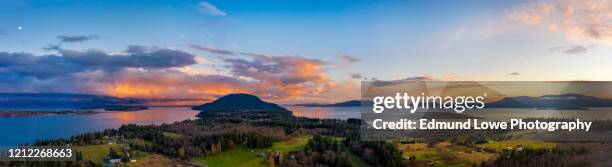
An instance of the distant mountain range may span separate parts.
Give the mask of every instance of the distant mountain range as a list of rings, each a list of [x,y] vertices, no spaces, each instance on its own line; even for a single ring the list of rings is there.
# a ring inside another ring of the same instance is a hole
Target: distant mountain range
[[[124,99],[101,95],[81,94],[55,93],[0,93],[0,109],[30,109],[34,108],[41,109],[60,109],[64,110],[75,109],[105,109],[111,111],[134,110],[147,109],[144,106],[144,101],[136,99]]]
[[[287,114],[291,115],[291,111],[288,110],[276,104],[266,102],[262,100],[256,96],[247,94],[230,94],[219,98],[212,102],[197,106],[191,108],[194,110],[197,110],[205,112],[258,112]]]
[[[117,98],[109,96],[85,94],[51,93],[0,93],[0,109],[31,108],[72,109],[97,109],[102,108],[111,111],[134,110],[146,109],[145,104],[147,100],[139,99]],[[612,99],[607,99],[579,94],[562,94],[558,95],[546,95],[538,97],[525,96],[507,97],[497,101],[487,103],[485,108],[524,108],[547,109],[584,109],[590,107],[612,107]],[[193,107],[194,110],[207,111],[268,111],[280,113],[291,113],[290,111],[275,104],[266,102],[253,95],[245,94],[231,94],[222,97],[212,102]],[[350,100],[342,102],[330,104],[295,104],[291,106],[321,107],[346,107],[369,106],[373,101]]]
[[[589,96],[578,94],[561,94],[559,95],[546,95],[538,97],[523,96],[511,97],[507,97],[498,101],[492,102],[486,104],[486,108],[525,108],[548,109],[584,109],[590,107],[612,107],[612,99],[606,99]]]
[[[606,99],[583,95],[581,94],[561,94],[559,95],[546,95],[538,97],[525,96],[507,97],[497,101],[486,103],[486,108],[525,108],[548,109],[582,109],[590,107],[612,107],[612,99]],[[355,107],[364,105],[368,106],[372,104],[372,101],[351,100],[338,103],[328,104],[296,104],[292,106],[320,107]]]
[[[350,101],[338,102],[340,103],[326,104],[315,103],[299,104],[295,104],[291,106],[296,106],[315,107],[351,107],[362,106],[362,103],[370,103],[372,102],[357,100],[348,100]]]

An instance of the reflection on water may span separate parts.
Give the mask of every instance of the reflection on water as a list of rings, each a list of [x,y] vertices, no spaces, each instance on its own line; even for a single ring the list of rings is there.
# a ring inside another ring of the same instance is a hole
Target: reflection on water
[[[292,106],[288,106],[284,107],[292,111],[295,116],[301,117],[318,118],[341,119],[345,120],[349,118],[359,118],[361,117],[360,113],[368,108],[362,107],[312,107]]]
[[[8,146],[32,142],[38,139],[65,138],[73,135],[87,132],[98,131],[110,128],[116,128],[122,125],[131,124],[136,124],[143,125],[169,123],[189,119],[194,119],[197,112],[192,110],[188,107],[152,107],[148,110],[130,112],[116,112],[85,115],[56,115],[16,118],[0,118],[0,131],[2,131],[2,136],[0,139],[0,146]]]
[[[193,119],[198,112],[193,110],[189,107],[152,107],[148,110],[139,111],[133,112],[127,112],[109,113],[97,114],[99,115],[98,119],[104,119],[108,125],[110,125],[113,127],[118,127],[122,125],[129,124],[135,124],[144,125],[155,124],[170,123],[184,120],[189,119]]]

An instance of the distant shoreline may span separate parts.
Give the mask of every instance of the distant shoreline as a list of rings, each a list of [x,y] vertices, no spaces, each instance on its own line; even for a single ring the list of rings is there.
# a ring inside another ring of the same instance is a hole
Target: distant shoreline
[[[117,112],[115,111],[93,111],[89,110],[85,111],[65,110],[49,111],[32,111],[12,110],[9,110],[5,111],[0,111],[0,118],[13,118],[32,117],[50,115],[88,115],[101,113],[110,112]]]
[[[140,110],[121,110],[113,111],[103,110],[99,111],[87,110],[66,110],[44,111],[39,111],[17,110],[6,110],[4,111],[0,111],[0,118],[15,118],[36,117],[40,116],[57,115],[90,115],[104,113],[112,113],[125,112],[129,112],[142,111]]]
[[[33,117],[51,115],[88,115],[104,113],[111,113],[130,112],[134,112],[139,111],[148,110],[152,108],[177,107],[192,107],[190,106],[133,106],[127,107],[123,106],[123,107],[108,108],[86,109],[72,109],[50,110],[34,110],[36,109],[30,110],[26,109],[22,110],[18,109],[0,109],[0,118],[12,118],[29,117]]]

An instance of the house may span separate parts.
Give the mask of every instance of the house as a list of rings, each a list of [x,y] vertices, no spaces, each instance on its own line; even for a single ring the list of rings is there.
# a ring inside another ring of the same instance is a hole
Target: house
[[[121,165],[121,159],[119,158],[115,158],[117,159],[112,159],[108,160],[108,162],[104,165],[107,167],[120,167]]]

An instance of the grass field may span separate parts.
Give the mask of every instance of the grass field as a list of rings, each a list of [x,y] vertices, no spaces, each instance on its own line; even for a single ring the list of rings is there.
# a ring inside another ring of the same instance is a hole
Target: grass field
[[[454,145],[448,142],[441,142],[432,147],[428,147],[426,143],[402,144],[398,144],[397,147],[402,151],[402,155],[406,157],[413,157],[418,160],[422,160],[426,161],[431,162],[436,166],[470,166],[473,164],[480,164],[481,162],[489,160],[495,157],[496,153],[479,152],[472,148],[458,145]]]
[[[141,157],[136,158],[137,161],[133,163],[127,163],[127,166],[132,167],[158,167],[177,166],[176,162],[162,155],[156,154],[148,154]]]
[[[445,162],[438,152],[436,148],[424,148],[426,149],[412,150],[404,150],[402,151],[402,155],[406,157],[413,157],[417,159],[418,160],[423,160],[427,161],[432,162],[438,166],[443,166],[446,164]]]
[[[93,162],[96,164],[102,165],[104,163],[104,159],[106,155],[108,155],[110,148],[112,148],[118,152],[122,151],[121,150],[121,145],[119,144],[103,144],[101,145],[92,145],[82,146],[78,146],[75,148],[81,152],[82,152],[83,158],[84,160],[88,160]]]
[[[477,165],[485,161],[488,161],[494,159],[497,155],[498,154],[486,152],[481,152],[477,151],[477,149],[469,147],[458,145],[453,145],[448,148],[448,152],[455,156],[459,159],[469,164],[477,164]]]
[[[303,136],[295,138],[294,138],[287,141],[279,142],[274,143],[271,149],[271,150],[276,151],[280,151],[284,153],[287,153],[293,151],[298,151],[303,150],[308,141],[309,140],[313,137],[311,136]]]
[[[369,167],[371,166],[367,164],[363,159],[352,153],[349,153],[350,157],[351,155],[351,160],[356,166],[357,167]]]
[[[242,145],[237,148],[221,152],[210,156],[194,158],[191,160],[194,162],[207,165],[211,167],[223,167],[225,166],[248,167],[267,166],[263,163],[263,159],[258,157],[257,154],[268,151],[261,149],[256,149],[251,152],[252,150]]]
[[[210,156],[204,157],[193,158],[192,161],[198,163],[207,165],[211,167],[247,167],[268,166],[264,162],[263,158],[256,156],[260,153],[269,153],[275,151],[280,151],[286,154],[291,151],[295,151],[302,150],[305,146],[311,136],[303,136],[286,141],[274,143],[272,148],[268,149],[250,149],[243,145],[236,148],[218,153]]]
[[[460,145],[455,145],[448,142],[441,142],[432,147],[428,147],[426,143],[400,144],[396,145],[398,149],[402,151],[402,155],[406,157],[414,157],[419,160],[423,160],[431,162],[436,166],[471,166],[474,164],[480,164],[481,162],[495,159],[499,155],[495,152],[500,152],[505,148],[510,147],[515,148],[519,147],[540,148],[552,148],[556,146],[556,143],[533,140],[508,140],[506,141],[496,141],[488,143],[476,145],[475,147],[471,147]],[[494,152],[490,152],[482,151],[478,148],[485,148],[496,151]]]
[[[181,135],[176,133],[170,132],[164,132],[161,134],[165,137],[170,138],[180,138],[183,136]]]
[[[509,147],[510,147],[514,148],[519,147],[540,148],[552,148],[556,146],[556,143],[548,142],[533,140],[509,140],[505,141],[498,141],[487,143],[477,145],[480,147],[484,147],[490,149],[492,149],[498,152],[501,152],[504,148]]]
[[[434,147],[427,147],[427,143],[414,143],[412,144],[399,144],[398,143],[397,148],[402,151],[402,155],[406,157],[415,157],[416,159],[429,161],[434,162],[438,161],[442,161],[442,159],[438,154],[438,150]]]

